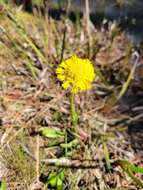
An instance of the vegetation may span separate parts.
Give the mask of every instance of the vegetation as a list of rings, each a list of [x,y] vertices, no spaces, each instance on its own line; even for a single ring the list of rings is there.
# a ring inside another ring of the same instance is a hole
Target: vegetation
[[[128,132],[131,123],[136,121],[138,116],[134,117],[129,111],[125,113],[120,111],[125,103],[122,103],[123,99],[134,86],[138,58],[134,60],[134,64],[131,63],[133,56],[133,45],[125,36],[124,32],[109,23],[107,30],[103,22],[99,27],[91,25],[88,7],[88,1],[86,1],[86,19],[77,17],[75,24],[68,18],[70,6],[69,4],[65,15],[58,21],[54,20],[51,16],[37,8],[34,9],[33,13],[27,13],[10,3],[0,2],[0,181],[0,190],[9,189],[34,190],[38,189],[77,190],[90,190],[94,189],[107,190],[124,190],[143,189],[143,184],[142,177],[143,171],[140,151],[135,153],[130,134]],[[75,60],[80,64],[78,68],[72,64]],[[63,80],[64,76],[64,89],[58,79]],[[65,64],[65,59],[69,69],[62,65],[61,62]],[[81,74],[82,83],[76,76]],[[76,70],[82,65],[80,71]],[[35,2],[39,6],[40,1]],[[138,86],[142,86],[139,82]]]

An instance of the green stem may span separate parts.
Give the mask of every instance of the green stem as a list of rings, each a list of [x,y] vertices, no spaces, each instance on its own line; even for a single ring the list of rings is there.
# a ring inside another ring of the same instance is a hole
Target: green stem
[[[67,131],[65,129],[65,144],[67,144]],[[67,157],[68,149],[69,148],[65,147],[65,157]]]
[[[73,93],[71,95],[70,107],[71,105],[71,117],[72,123],[74,127],[77,125],[78,121],[78,115],[75,109],[74,97],[75,97]]]

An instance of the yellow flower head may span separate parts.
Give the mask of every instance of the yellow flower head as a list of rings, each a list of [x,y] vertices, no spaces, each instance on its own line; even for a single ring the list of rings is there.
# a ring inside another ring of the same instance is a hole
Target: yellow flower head
[[[62,85],[64,89],[67,89],[70,85],[72,88],[72,93],[77,93],[78,91],[82,91],[87,90],[91,88],[91,84],[94,79],[95,75],[94,68],[91,62],[87,59],[83,59],[79,58],[75,55],[70,58],[62,62],[56,70],[57,76],[58,79],[62,81],[63,81],[63,83]]]

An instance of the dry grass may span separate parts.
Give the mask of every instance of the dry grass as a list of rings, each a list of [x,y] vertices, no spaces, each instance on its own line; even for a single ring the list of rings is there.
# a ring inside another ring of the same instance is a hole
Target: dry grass
[[[89,190],[128,189],[135,190],[139,188],[133,181],[121,168],[119,165],[115,165],[116,161],[124,159],[136,164],[142,164],[141,159],[135,154],[131,144],[127,126],[124,120],[129,117],[128,115],[120,114],[117,108],[119,104],[113,104],[113,100],[119,93],[122,86],[125,82],[131,70],[130,58],[131,54],[131,45],[125,37],[123,33],[117,33],[114,38],[111,30],[91,28],[92,50],[92,54],[91,58],[98,75],[93,85],[92,90],[86,93],[81,93],[76,96],[76,101],[77,109],[80,111],[79,134],[72,134],[69,107],[69,91],[65,92],[60,86],[55,74],[55,69],[60,61],[61,57],[66,58],[73,54],[77,54],[82,57],[88,57],[88,35],[84,21],[80,20],[76,23],[72,23],[70,20],[62,21],[56,21],[50,18],[25,13],[12,8],[6,8],[0,14],[0,115],[0,120],[1,124],[0,133],[0,143],[1,161],[4,165],[3,170],[5,170],[3,177],[6,179],[8,189],[47,189],[51,189],[48,183],[48,177],[51,172],[56,171],[61,172],[58,166],[50,166],[49,161],[53,159],[59,159],[65,155],[65,149],[60,145],[65,143],[65,139],[50,139],[42,136],[38,136],[38,129],[42,127],[54,127],[59,129],[67,134],[68,142],[73,141],[77,135],[78,142],[75,146],[71,146],[68,150],[68,159],[70,159],[71,164],[69,168],[63,168],[65,175],[63,189],[74,190]],[[64,52],[62,51],[63,39],[63,33],[66,25],[66,32],[64,48]],[[89,160],[93,163],[88,162]]]

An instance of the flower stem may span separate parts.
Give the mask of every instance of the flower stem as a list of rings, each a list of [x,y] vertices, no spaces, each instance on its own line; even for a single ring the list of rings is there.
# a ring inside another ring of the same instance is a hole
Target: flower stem
[[[78,115],[75,109],[74,97],[75,97],[73,93],[71,95],[70,107],[71,105],[71,117],[72,123],[74,127],[78,124]]]

